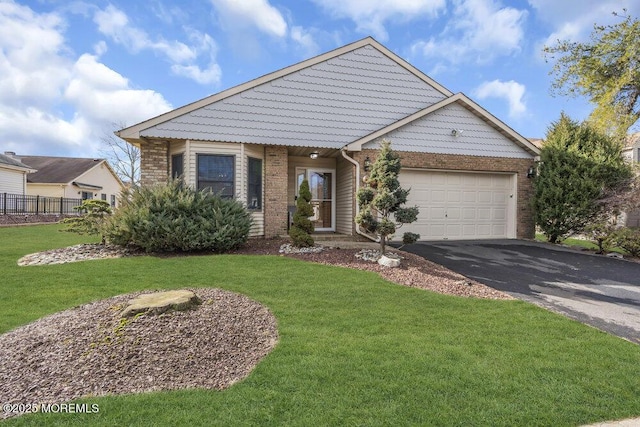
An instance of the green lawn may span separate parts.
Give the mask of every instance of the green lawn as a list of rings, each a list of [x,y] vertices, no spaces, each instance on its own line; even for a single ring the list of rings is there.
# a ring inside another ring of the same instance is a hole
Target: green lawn
[[[81,237],[57,231],[58,225],[0,229],[0,333],[54,312],[89,301],[142,289],[164,289],[188,287],[218,287],[242,293],[268,306],[278,319],[280,338],[278,346],[245,380],[224,391],[195,390],[88,399],[81,401],[100,404],[98,414],[36,414],[9,420],[6,425],[275,425],[339,425],[574,426],[603,420],[640,416],[640,347],[524,302],[464,299],[391,284],[370,273],[312,264],[278,256],[248,256],[140,257],[38,267],[17,267],[16,260],[24,254],[88,240]]]

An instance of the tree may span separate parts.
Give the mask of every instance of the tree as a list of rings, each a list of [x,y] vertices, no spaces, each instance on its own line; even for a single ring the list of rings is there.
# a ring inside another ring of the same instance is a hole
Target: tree
[[[385,248],[388,237],[394,234],[398,228],[405,224],[414,222],[417,218],[418,212],[418,207],[405,208],[401,206],[406,203],[409,191],[400,187],[398,177],[401,167],[400,157],[390,147],[390,141],[382,140],[381,149],[377,158],[372,167],[370,175],[366,178],[365,185],[358,190],[357,197],[360,211],[356,217],[356,223],[363,227],[366,232],[374,234],[380,238],[380,253],[385,254]],[[403,243],[411,243],[418,239],[419,235],[411,233],[405,233]]]
[[[550,73],[556,75],[552,88],[560,94],[575,96],[579,95],[588,97],[596,106],[588,120],[598,129],[610,135],[621,137],[625,135],[630,127],[640,118],[640,22],[628,15],[622,21],[614,25],[601,26],[595,25],[588,44],[559,39],[554,46],[545,46],[543,50],[547,59],[558,59]]]
[[[314,241],[310,234],[314,232],[314,226],[310,218],[314,212],[310,202],[312,198],[309,186],[308,180],[304,179],[300,185],[298,197],[296,201],[296,210],[293,217],[293,223],[289,232],[289,234],[292,239],[294,246],[299,247],[309,247],[314,245]]]
[[[587,224],[601,221],[612,213],[597,201],[607,192],[618,187],[628,180],[632,174],[631,168],[621,155],[621,146],[612,138],[596,130],[587,123],[578,124],[563,113],[558,121],[553,123],[547,134],[545,143],[541,150],[541,162],[534,183],[534,195],[533,199],[536,223],[544,232],[550,242],[554,243],[570,235],[583,231]]]
[[[66,218],[61,222],[68,226],[64,231],[77,233],[78,234],[99,235],[101,238],[101,244],[105,244],[106,239],[104,233],[107,221],[112,212],[110,205],[107,201],[92,199],[86,199],[78,206],[73,207],[81,216]]]
[[[140,152],[139,148],[116,136],[113,132],[116,129],[121,129],[125,127],[124,123],[112,123],[109,129],[106,130],[101,138],[102,147],[100,151],[109,162],[118,176],[125,184],[134,187],[138,186],[140,181]]]

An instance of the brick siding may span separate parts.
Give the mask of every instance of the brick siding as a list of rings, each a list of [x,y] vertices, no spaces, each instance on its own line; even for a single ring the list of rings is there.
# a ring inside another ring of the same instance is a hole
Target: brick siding
[[[265,238],[269,238],[286,235],[287,231],[288,211],[287,206],[288,160],[287,147],[279,146],[267,146],[265,149],[265,202],[264,204],[265,226],[264,230]]]
[[[141,185],[146,186],[161,183],[167,183],[169,176],[169,166],[168,143],[164,141],[148,141],[140,145],[140,153]]]
[[[522,239],[532,239],[535,234],[535,223],[533,209],[530,202],[533,196],[533,184],[532,179],[527,178],[527,170],[534,164],[533,159],[502,158],[440,154],[407,152],[398,152],[401,158],[402,167],[413,168],[421,168],[433,170],[455,170],[479,172],[504,172],[517,174],[516,237]],[[354,153],[354,159],[360,163],[362,172],[364,170],[364,159],[368,156],[372,162],[377,158],[378,150],[365,150]]]

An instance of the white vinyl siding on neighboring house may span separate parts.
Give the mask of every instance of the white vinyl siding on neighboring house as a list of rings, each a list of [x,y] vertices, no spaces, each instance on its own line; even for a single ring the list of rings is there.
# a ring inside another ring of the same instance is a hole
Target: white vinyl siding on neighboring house
[[[25,194],[25,173],[20,171],[10,169],[0,168],[0,193],[18,194],[21,195]]]

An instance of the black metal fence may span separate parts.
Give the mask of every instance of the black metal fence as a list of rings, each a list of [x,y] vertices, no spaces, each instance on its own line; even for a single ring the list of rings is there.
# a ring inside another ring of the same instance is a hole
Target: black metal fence
[[[48,214],[65,215],[78,213],[73,208],[82,204],[82,199],[58,197],[52,197],[12,194],[10,193],[0,193],[0,215],[30,214],[39,215]]]

